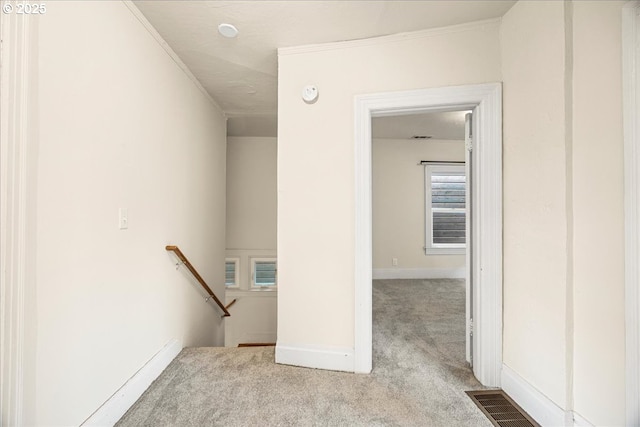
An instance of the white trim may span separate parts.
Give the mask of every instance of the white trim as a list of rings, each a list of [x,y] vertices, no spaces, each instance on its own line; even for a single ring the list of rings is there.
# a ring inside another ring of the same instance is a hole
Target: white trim
[[[226,296],[227,301],[233,298],[267,298],[267,297],[276,298],[278,293],[276,289],[266,292],[259,290],[248,290],[235,288],[227,289]]]
[[[542,426],[565,426],[565,411],[548,398],[509,367],[503,364],[502,371],[502,389],[523,409]]]
[[[577,427],[594,427],[594,425],[592,424],[587,420],[579,414],[575,412],[572,412],[573,421],[573,425]]]
[[[224,112],[220,106],[207,91],[175,52],[136,6],[131,0],[121,0],[124,4],[160,46],[192,82],[205,97],[220,113],[222,115],[226,117]]]
[[[4,14],[0,17],[1,43],[0,56],[0,205],[0,425],[22,425],[32,423],[33,419],[28,418],[33,412],[34,401],[27,401],[24,397],[35,394],[32,363],[25,367],[26,362],[34,357],[35,345],[35,259],[36,255],[35,212],[37,185],[37,89],[38,20],[22,18],[19,14]]]
[[[278,343],[275,350],[275,359],[276,363],[281,364],[337,371],[354,372],[354,354],[353,349],[349,348],[327,347],[306,345],[302,344],[282,344]]]
[[[372,369],[372,229],[372,142],[371,128],[372,110],[360,97],[356,97],[355,103],[355,225],[354,296],[355,303],[354,352],[354,371],[358,373],[369,373]]]
[[[419,112],[475,109],[474,134],[476,138],[473,151],[474,175],[471,180],[473,187],[473,265],[474,325],[473,348],[474,372],[479,381],[486,386],[499,386],[502,363],[502,125],[501,84],[484,84],[479,85],[439,88],[355,96],[355,105],[355,315],[355,371],[363,373],[370,372],[372,368],[372,300],[371,291],[372,269],[371,116],[410,114]]]
[[[389,268],[373,269],[373,280],[386,279],[465,279],[465,267],[460,268]]]
[[[501,18],[490,19],[461,24],[410,32],[394,34],[385,36],[365,38],[354,40],[307,45],[279,48],[278,53],[279,56],[288,55],[292,55],[317,52],[372,46],[379,46],[386,43],[395,43],[410,40],[440,36],[466,31],[470,31],[490,25],[500,25]]]
[[[97,410],[86,420],[80,425],[85,426],[113,426],[129,409],[148,388],[151,384],[165,369],[180,352],[183,348],[181,343],[178,339],[173,339],[160,350],[115,393]]]
[[[624,5],[622,16],[623,68],[623,113],[624,135],[625,223],[625,319],[626,341],[626,422],[628,426],[640,424],[640,270],[639,260],[640,254],[640,107],[640,47],[637,42],[640,35],[640,2],[634,1]]]

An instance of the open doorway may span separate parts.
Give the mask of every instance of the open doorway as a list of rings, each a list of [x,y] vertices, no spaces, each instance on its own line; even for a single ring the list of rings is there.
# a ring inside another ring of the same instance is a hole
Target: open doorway
[[[370,372],[372,368],[372,225],[371,158],[372,146],[371,119],[377,117],[470,109],[474,111],[472,162],[474,166],[472,184],[474,213],[472,231],[471,265],[473,272],[472,294],[473,326],[473,373],[484,386],[499,386],[502,367],[502,197],[501,86],[497,84],[485,84],[355,96],[355,105],[355,329],[354,367],[356,372]]]
[[[470,270],[467,254],[467,238],[469,234],[471,206],[466,202],[470,195],[470,162],[472,110],[456,110],[378,117],[372,118],[373,299],[373,369],[387,369],[391,366],[405,366],[405,377],[411,377],[413,371],[419,371],[420,381],[425,380],[446,390],[475,388],[479,385],[471,369],[471,344],[469,322],[471,317]]]

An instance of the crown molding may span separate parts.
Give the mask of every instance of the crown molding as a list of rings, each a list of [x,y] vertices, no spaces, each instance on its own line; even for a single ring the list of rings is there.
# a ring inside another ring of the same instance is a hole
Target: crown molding
[[[131,0],[121,0],[124,4],[160,46],[200,91],[211,104],[218,110],[221,115],[226,116],[222,108],[202,85],[198,79],[193,74],[187,66],[169,45]]]

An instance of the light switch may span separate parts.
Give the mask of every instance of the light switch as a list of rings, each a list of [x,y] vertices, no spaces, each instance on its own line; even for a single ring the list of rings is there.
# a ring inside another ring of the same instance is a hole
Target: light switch
[[[126,208],[120,208],[119,211],[119,229],[128,229],[128,209]]]

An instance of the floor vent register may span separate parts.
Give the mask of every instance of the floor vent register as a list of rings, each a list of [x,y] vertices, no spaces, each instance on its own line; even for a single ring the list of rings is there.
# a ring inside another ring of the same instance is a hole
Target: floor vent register
[[[468,391],[466,392],[473,401],[496,427],[541,427],[510,398],[501,390],[483,390],[481,391]]]

